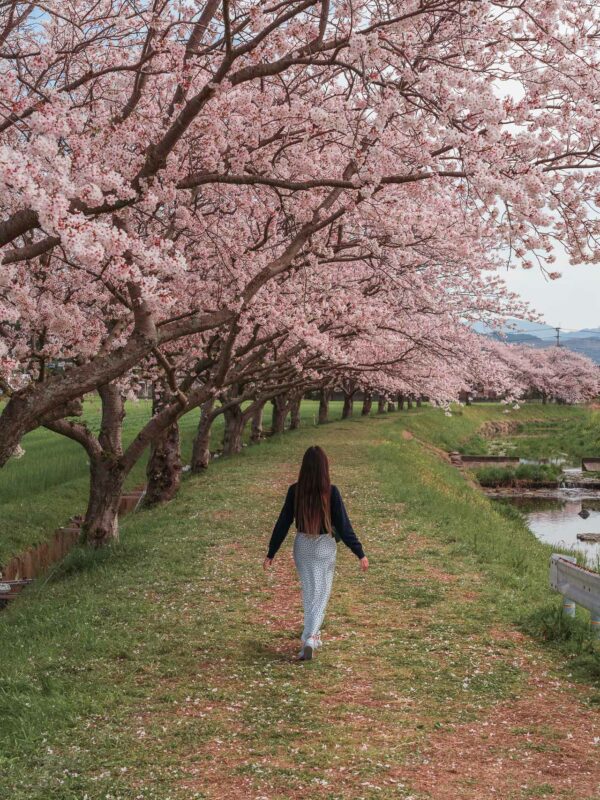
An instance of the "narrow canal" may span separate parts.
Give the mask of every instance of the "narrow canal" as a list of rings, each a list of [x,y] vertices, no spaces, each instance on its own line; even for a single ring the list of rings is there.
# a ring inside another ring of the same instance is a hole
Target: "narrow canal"
[[[584,552],[588,566],[600,571],[600,543],[578,541],[577,534],[590,533],[600,533],[600,496],[596,493],[592,494],[580,489],[561,488],[556,491],[554,497],[546,496],[516,495],[492,498],[496,502],[508,504],[518,509],[525,517],[529,528],[540,540],[558,546]]]

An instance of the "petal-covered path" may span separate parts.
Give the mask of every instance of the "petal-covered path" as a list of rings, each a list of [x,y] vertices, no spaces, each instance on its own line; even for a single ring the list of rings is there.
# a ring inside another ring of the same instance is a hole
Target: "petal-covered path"
[[[596,689],[569,676],[557,651],[519,631],[511,618],[521,584],[507,573],[502,581],[476,552],[479,532],[488,530],[518,549],[521,538],[545,564],[547,553],[522,526],[501,516],[438,452],[407,436],[400,415],[304,430],[220,463],[205,476],[188,480],[180,496],[167,507],[128,520],[122,554],[87,578],[82,574],[48,587],[46,625],[54,626],[57,648],[37,670],[61,679],[60,690],[36,701],[38,713],[50,715],[77,689],[88,703],[92,684],[106,695],[63,730],[48,736],[13,797],[58,800],[192,800],[258,800],[410,798],[414,800],[518,800],[535,797],[594,800],[600,797],[600,716]],[[311,663],[296,662],[301,626],[301,596],[292,558],[292,530],[268,574],[261,569],[269,534],[304,450],[314,439],[325,447],[356,530],[372,563],[369,572],[360,573],[357,559],[340,542],[333,591],[323,631],[324,646]],[[59,633],[79,606],[94,627],[93,634],[81,633],[60,651]],[[61,621],[51,618],[51,603],[62,601]]]
[[[291,553],[291,531],[268,577],[259,572],[266,538],[288,484],[294,480],[304,442],[292,440],[284,462],[268,465],[268,478],[259,477],[244,504],[232,510],[231,524],[262,528],[265,537],[250,536],[212,548],[206,590],[223,622],[203,674],[210,688],[192,701],[189,712],[211,721],[211,734],[191,752],[183,785],[209,798],[352,798],[393,797],[466,799],[539,797],[598,798],[600,714],[578,702],[587,692],[555,674],[550,654],[515,629],[494,622],[494,609],[481,595],[484,578],[468,558],[449,553],[452,546],[403,525],[403,505],[384,495],[378,477],[377,449],[392,446],[370,428],[356,426],[348,443],[342,425],[332,425],[321,438],[333,461],[334,479],[340,484],[373,566],[367,575],[359,573],[357,560],[342,544],[338,548],[338,568],[324,634],[325,647],[311,665],[295,662],[301,625],[301,599]],[[420,447],[394,432],[395,447]],[[236,618],[235,629],[228,628],[225,604]],[[255,509],[247,520],[246,502]]]

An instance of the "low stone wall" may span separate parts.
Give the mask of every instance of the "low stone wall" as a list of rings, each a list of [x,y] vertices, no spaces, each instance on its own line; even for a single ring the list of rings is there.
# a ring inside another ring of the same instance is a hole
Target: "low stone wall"
[[[582,458],[582,471],[593,471],[595,472],[600,471],[600,458],[595,457]]]
[[[513,466],[517,465],[521,462],[518,457],[483,455],[462,455],[461,458],[462,463],[469,466],[484,466],[488,465],[507,466]]]
[[[51,564],[63,558],[73,545],[78,541],[80,534],[81,521],[72,520],[67,526],[57,529],[49,540],[27,550],[9,560],[2,570],[2,578],[9,580],[32,579],[44,573]]]
[[[69,520],[68,524],[63,527],[58,528],[50,538],[36,546],[31,547],[22,553],[11,558],[5,565],[0,568],[0,577],[7,581],[33,579],[45,573],[52,564],[62,559],[68,552],[80,539],[83,517],[75,516]],[[119,507],[119,517],[136,509],[145,491],[143,486],[122,495]]]
[[[484,438],[494,438],[500,436],[506,436],[514,433],[518,430],[520,423],[518,420],[491,420],[482,424],[477,433]]]

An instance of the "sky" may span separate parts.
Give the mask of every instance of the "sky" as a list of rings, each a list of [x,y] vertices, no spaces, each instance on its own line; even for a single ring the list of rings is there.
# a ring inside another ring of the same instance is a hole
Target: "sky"
[[[547,279],[539,269],[524,270],[519,267],[499,272],[505,279],[509,289],[518,293],[543,315],[545,322],[553,327],[559,326],[565,329],[579,330],[583,328],[593,328],[600,327],[600,264],[571,266],[565,253],[555,248],[556,261],[549,269],[561,272],[562,277],[554,281]],[[515,80],[496,81],[494,88],[499,97],[509,95],[517,99],[523,96],[523,89]]]
[[[557,257],[557,261],[551,268],[562,273],[562,277],[556,280],[549,280],[536,268],[525,270],[518,268],[500,271],[510,290],[515,291],[531,304],[533,308],[542,314],[547,324],[573,330],[600,327],[600,264],[571,266],[564,260]]]

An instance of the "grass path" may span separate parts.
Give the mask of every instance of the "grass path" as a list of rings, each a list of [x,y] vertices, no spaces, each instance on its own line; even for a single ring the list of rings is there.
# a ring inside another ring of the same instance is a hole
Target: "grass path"
[[[170,506],[127,519],[123,544],[112,554],[73,553],[53,580],[0,618],[0,712],[8,724],[0,726],[0,795],[19,800],[192,800],[257,800],[411,798],[415,800],[514,800],[533,797],[597,800],[600,795],[598,691],[570,676],[559,651],[520,632],[514,624],[529,604],[556,605],[543,584],[548,550],[521,525],[502,516],[456,472],[404,430],[406,417],[332,423],[318,431],[318,441],[329,451],[333,472],[372,565],[363,575],[354,556],[340,543],[336,576],[323,634],[324,646],[312,663],[295,662],[301,625],[301,597],[291,555],[292,531],[277,556],[272,574],[261,569],[269,533],[305,447],[316,437],[314,428],[290,434],[216,465],[206,476],[188,479],[180,496]],[[539,572],[522,564],[540,559]]]

